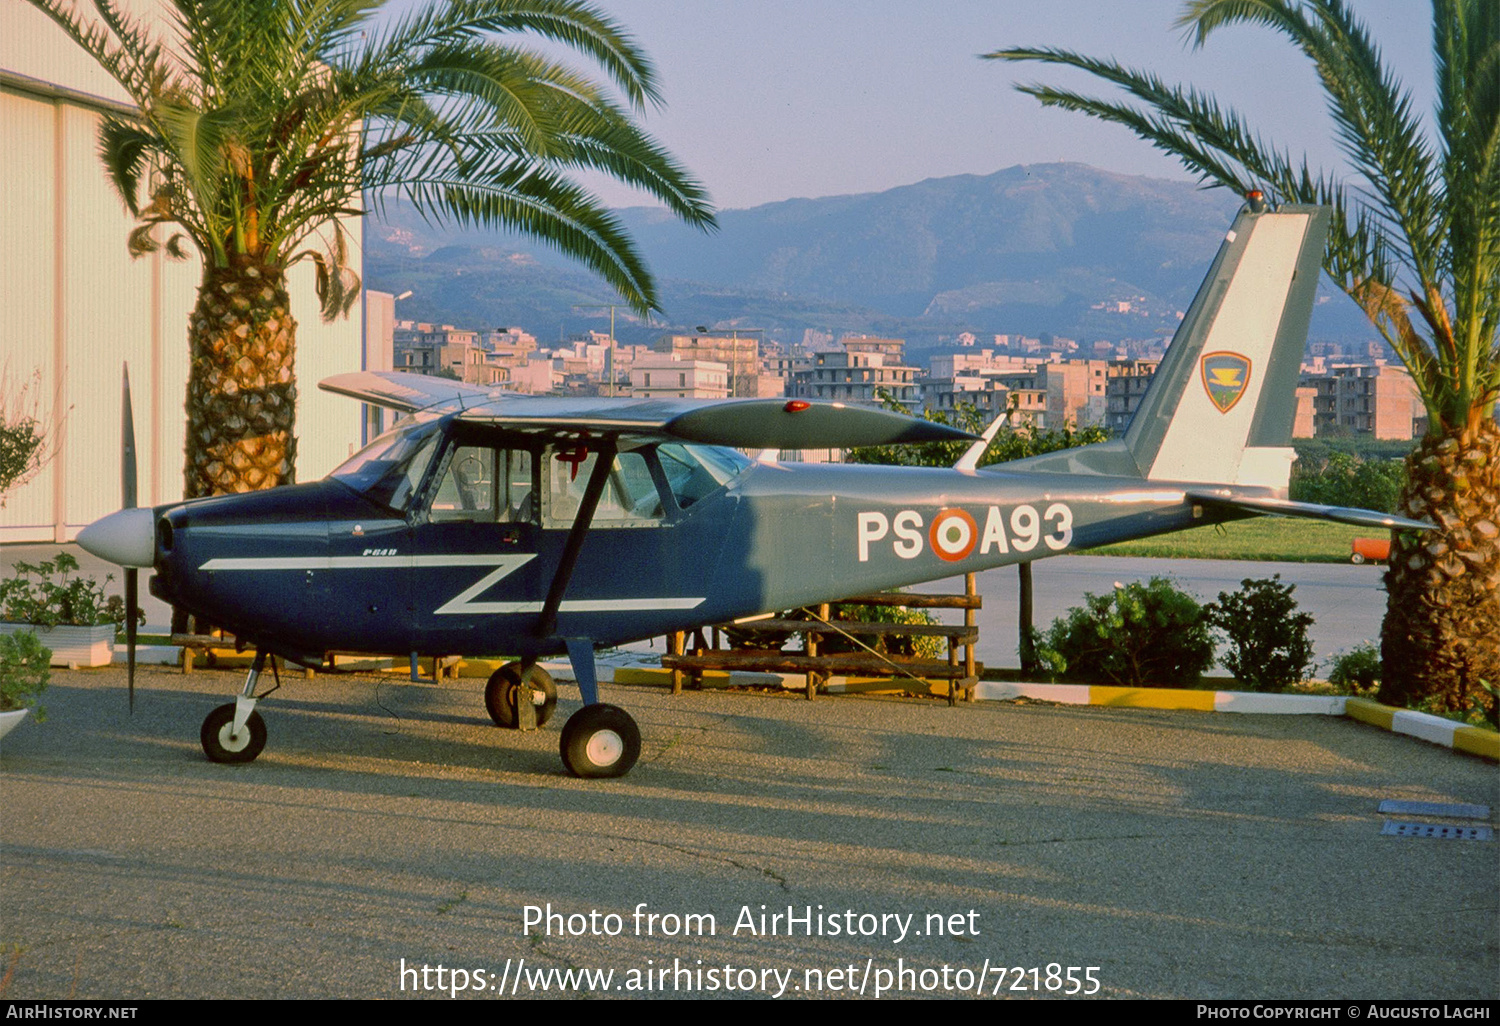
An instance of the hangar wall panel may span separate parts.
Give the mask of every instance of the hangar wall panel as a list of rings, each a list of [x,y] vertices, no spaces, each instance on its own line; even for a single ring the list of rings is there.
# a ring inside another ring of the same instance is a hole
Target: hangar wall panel
[[[4,283],[5,302],[0,303],[0,384],[7,387],[6,401],[12,400],[17,389],[39,371],[41,375],[26,398],[40,413],[50,419],[56,386],[54,359],[54,288],[56,257],[54,222],[54,106],[0,90],[0,183],[5,188],[0,203],[0,282]],[[32,533],[50,534],[54,468],[50,464],[25,487],[9,495],[0,513],[0,541],[10,540],[11,526],[27,525]]]
[[[96,156],[98,116],[77,107],[60,105],[64,203],[60,209],[64,243],[61,290],[65,364],[61,370],[72,405],[65,428],[66,528],[70,534],[120,507],[121,368],[127,360],[136,374],[150,362],[151,351],[152,276],[150,259],[130,259],[125,241],[133,222],[116,192],[99,169]],[[138,459],[139,493],[151,494],[150,468]],[[145,394],[137,385],[132,396]]]
[[[0,280],[5,282],[6,303],[0,304],[0,369],[9,366],[13,379],[40,371],[43,409],[59,425],[57,456],[41,474],[8,496],[0,514],[0,542],[71,540],[82,526],[119,506],[120,369],[130,361],[141,503],[174,502],[182,497],[188,319],[200,277],[199,259],[130,258],[125,245],[131,222],[98,162],[96,129],[103,110],[126,97],[55,25],[28,5],[8,1],[0,5],[0,214]],[[323,324],[313,292],[314,268],[306,261],[293,269],[290,285],[298,324],[299,480],[319,478],[357,447],[360,436],[359,404],[318,391],[319,378],[360,368],[363,331],[360,304],[351,318]],[[126,0],[128,10],[156,17],[155,0]],[[363,245],[359,224],[350,225],[354,253]]]

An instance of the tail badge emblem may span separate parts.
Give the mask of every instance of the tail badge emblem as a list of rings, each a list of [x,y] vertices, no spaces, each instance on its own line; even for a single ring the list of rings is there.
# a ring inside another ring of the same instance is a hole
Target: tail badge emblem
[[[1218,351],[1203,355],[1200,362],[1202,379],[1207,394],[1211,401],[1221,413],[1226,413],[1235,406],[1247,389],[1251,373],[1251,361],[1242,355],[1226,351]]]

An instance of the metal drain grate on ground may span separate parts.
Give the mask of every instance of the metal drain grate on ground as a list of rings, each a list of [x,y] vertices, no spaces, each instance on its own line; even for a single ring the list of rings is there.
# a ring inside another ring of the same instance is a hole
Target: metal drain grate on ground
[[[1384,823],[1381,834],[1387,836],[1488,841],[1493,840],[1493,830],[1487,826],[1460,826],[1407,822],[1388,821]]]

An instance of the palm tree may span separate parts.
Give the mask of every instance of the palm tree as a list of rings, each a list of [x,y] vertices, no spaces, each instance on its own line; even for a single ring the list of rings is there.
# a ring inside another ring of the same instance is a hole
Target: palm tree
[[[1438,108],[1431,127],[1424,125],[1399,81],[1383,66],[1378,48],[1342,0],[1191,0],[1179,21],[1201,46],[1220,26],[1253,23],[1281,32],[1313,62],[1343,149],[1356,176],[1351,184],[1293,161],[1250,129],[1238,114],[1196,90],[1166,85],[1155,75],[1075,53],[1050,48],[1012,48],[985,55],[994,59],[1041,62],[1086,70],[1140,101],[1098,99],[1041,84],[1019,87],[1042,102],[1120,124],[1177,158],[1204,180],[1245,193],[1260,189],[1278,201],[1327,204],[1335,213],[1324,267],[1403,360],[1427,409],[1427,432],[1409,458],[1400,511],[1438,524],[1432,533],[1398,535],[1386,580],[1389,598],[1382,640],[1384,701],[1429,700],[1437,710],[1466,711],[1477,704],[1496,718],[1496,696],[1485,685],[1500,685],[1500,435],[1493,413],[1500,390],[1500,9],[1494,0],[1432,0]]]
[[[648,192],[690,223],[709,229],[715,223],[704,192],[633,120],[630,112],[659,101],[651,64],[618,25],[581,0],[437,0],[382,21],[382,0],[162,0],[166,23],[158,32],[127,13],[121,0],[92,0],[97,18],[85,21],[68,0],[32,0],[118,81],[139,108],[139,118],[105,118],[99,146],[107,172],[138,224],[128,242],[136,255],[158,248],[157,226],[169,226],[165,248],[175,256],[194,244],[203,262],[202,280],[191,317],[185,496],[264,489],[293,479],[295,322],[289,312],[286,270],[301,259],[313,260],[324,319],[347,313],[360,289],[341,222],[395,197],[431,220],[519,230],[548,241],[600,274],[642,313],[657,307],[651,275],[616,219],[569,174],[597,170]],[[564,47],[601,69],[625,100],[613,100],[605,84],[505,39],[522,32]]]

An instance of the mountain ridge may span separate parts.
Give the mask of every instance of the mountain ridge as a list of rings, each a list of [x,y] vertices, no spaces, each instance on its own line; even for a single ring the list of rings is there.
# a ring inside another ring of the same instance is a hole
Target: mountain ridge
[[[936,177],[878,192],[792,199],[719,213],[720,231],[708,235],[681,224],[661,208],[637,207],[614,211],[655,274],[667,322],[680,325],[738,322],[796,341],[803,330],[888,332],[930,342],[962,332],[1052,334],[1089,341],[1170,336],[1240,203],[1236,197],[1187,182],[1112,173],[1081,164],[1016,165],[990,174]],[[401,305],[401,316],[483,327],[519,324],[541,336],[555,323],[577,327],[592,318],[571,307],[619,301],[603,282],[534,240],[494,232],[437,229],[400,204],[388,203],[366,230],[366,279],[372,288],[414,295]],[[1315,336],[1343,340],[1372,335],[1358,310],[1340,294],[1315,316]],[[661,333],[633,316],[625,318],[620,338]],[[1326,279],[1320,295],[1337,293]]]

